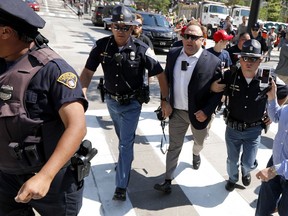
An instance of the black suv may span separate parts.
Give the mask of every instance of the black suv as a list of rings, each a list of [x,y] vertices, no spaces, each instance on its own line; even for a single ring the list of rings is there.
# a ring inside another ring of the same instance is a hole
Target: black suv
[[[171,48],[173,43],[177,40],[177,36],[173,29],[169,24],[169,23],[163,15],[145,12],[139,11],[135,12],[138,13],[143,17],[143,26],[142,28],[145,35],[149,37],[154,47],[154,49],[167,49]]]
[[[96,26],[102,26],[104,25],[103,18],[107,18],[111,17],[111,10],[112,10],[114,6],[113,5],[109,5],[103,6],[99,5],[94,8],[96,9],[91,12],[93,13],[91,19],[92,23]]]

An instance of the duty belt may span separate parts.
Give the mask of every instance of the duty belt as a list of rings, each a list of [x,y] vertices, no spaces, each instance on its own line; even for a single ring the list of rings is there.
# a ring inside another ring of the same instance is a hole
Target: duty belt
[[[239,131],[243,131],[248,128],[255,127],[261,125],[263,126],[264,125],[263,121],[259,121],[251,123],[241,122],[235,120],[231,118],[228,118],[228,121],[226,122],[227,126],[231,127],[231,128]]]
[[[117,95],[110,93],[106,91],[106,93],[108,96],[121,104],[125,104],[129,101],[130,103],[130,99],[135,99],[137,95],[136,94],[136,93],[127,94],[121,95]]]

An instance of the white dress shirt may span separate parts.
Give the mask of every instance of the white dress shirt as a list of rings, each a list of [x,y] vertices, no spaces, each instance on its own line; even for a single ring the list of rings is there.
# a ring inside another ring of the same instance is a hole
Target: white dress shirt
[[[180,53],[176,61],[173,72],[174,92],[174,108],[182,110],[187,110],[188,112],[188,86],[194,70],[199,58],[203,51],[201,47],[195,54],[191,56],[186,56],[188,55],[184,52],[184,48],[183,48]],[[187,62],[187,70],[181,70],[181,66],[183,60]]]

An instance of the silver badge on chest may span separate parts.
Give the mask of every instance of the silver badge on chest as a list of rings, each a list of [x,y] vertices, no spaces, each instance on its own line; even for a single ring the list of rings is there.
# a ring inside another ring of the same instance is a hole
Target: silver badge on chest
[[[0,98],[5,101],[6,100],[7,100],[11,99],[13,90],[13,86],[6,85],[2,85],[0,89]]]
[[[136,54],[135,53],[133,50],[131,53],[130,51],[130,60],[134,61],[135,59]]]

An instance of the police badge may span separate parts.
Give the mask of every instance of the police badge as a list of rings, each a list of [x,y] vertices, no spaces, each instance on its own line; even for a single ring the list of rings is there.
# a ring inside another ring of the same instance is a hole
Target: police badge
[[[135,59],[135,53],[136,52],[132,51],[130,53],[130,60],[134,61]]]
[[[0,91],[0,98],[5,101],[6,100],[7,100],[11,99],[13,90],[13,86],[6,85],[2,85]]]

